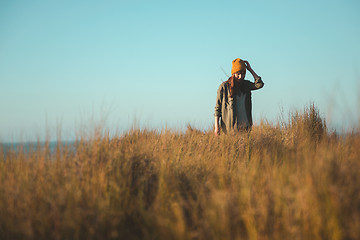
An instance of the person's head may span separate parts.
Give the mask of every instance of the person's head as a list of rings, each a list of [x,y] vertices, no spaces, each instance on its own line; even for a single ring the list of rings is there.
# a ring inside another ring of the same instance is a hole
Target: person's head
[[[239,58],[232,60],[232,68],[231,73],[234,78],[238,80],[243,80],[245,78],[246,72],[246,66],[244,61]]]
[[[231,77],[227,80],[228,86],[229,84],[230,97],[232,97],[240,91],[242,91],[242,83],[245,77],[246,73],[246,66],[244,61],[238,58],[234,60],[233,59],[232,64]]]

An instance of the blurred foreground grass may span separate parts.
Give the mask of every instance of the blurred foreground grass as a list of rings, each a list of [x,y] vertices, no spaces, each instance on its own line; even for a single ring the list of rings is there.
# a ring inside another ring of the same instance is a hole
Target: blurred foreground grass
[[[273,124],[263,122],[253,127],[251,133],[233,133],[215,138],[212,130],[202,132],[189,127],[185,134],[168,130],[160,133],[146,130],[131,130],[127,134],[110,139],[105,135],[95,135],[89,141],[79,140],[75,143],[75,148],[59,144],[53,152],[47,144],[44,148],[35,147],[27,151],[20,149],[12,150],[4,156],[4,150],[0,147],[0,239],[358,239],[360,233],[360,136],[358,131],[342,136],[329,132],[315,107],[311,105],[303,111],[292,113],[288,122]]]

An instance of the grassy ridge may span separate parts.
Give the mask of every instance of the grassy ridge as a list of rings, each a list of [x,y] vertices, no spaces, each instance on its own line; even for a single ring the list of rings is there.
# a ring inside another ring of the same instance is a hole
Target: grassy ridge
[[[49,147],[33,149],[26,152],[20,150],[7,152],[6,160],[0,151],[0,239],[356,239],[360,234],[360,134],[353,134],[342,137],[328,132],[325,123],[314,106],[310,106],[301,113],[293,113],[289,122],[276,125],[271,125],[264,122],[254,127],[251,133],[232,133],[215,137],[211,130],[205,133],[189,127],[186,133],[167,131],[162,132],[133,130],[118,138],[96,135],[89,141],[78,140],[75,152],[66,146],[58,145],[55,151],[50,152]]]

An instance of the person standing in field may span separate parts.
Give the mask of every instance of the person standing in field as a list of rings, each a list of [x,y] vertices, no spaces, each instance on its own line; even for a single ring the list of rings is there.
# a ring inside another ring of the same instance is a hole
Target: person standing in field
[[[215,108],[215,134],[216,136],[220,135],[220,127],[224,133],[234,130],[250,130],[252,126],[252,112],[251,91],[259,89],[264,86],[260,76],[257,75],[251,67],[248,61],[237,58],[232,63],[231,77],[220,85],[218,89]],[[246,69],[250,72],[254,78],[255,82],[251,82],[244,79],[246,74]],[[219,119],[220,121],[220,126],[219,125]]]

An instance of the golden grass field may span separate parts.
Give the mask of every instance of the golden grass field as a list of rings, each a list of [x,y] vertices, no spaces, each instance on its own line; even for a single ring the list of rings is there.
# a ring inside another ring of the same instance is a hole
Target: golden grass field
[[[161,132],[134,129],[123,135],[111,138],[106,134],[96,134],[88,140],[79,138],[73,146],[59,145],[51,152],[48,143],[44,148],[36,147],[26,151],[15,149],[4,155],[4,149],[0,148],[0,239],[219,239],[360,239],[360,141],[359,128],[350,134],[339,135],[328,130],[316,107],[311,105],[302,111],[291,113],[288,121],[272,124],[264,122],[254,125],[251,133],[232,133],[215,137],[211,128],[206,133],[189,127],[186,132],[167,130]]]

